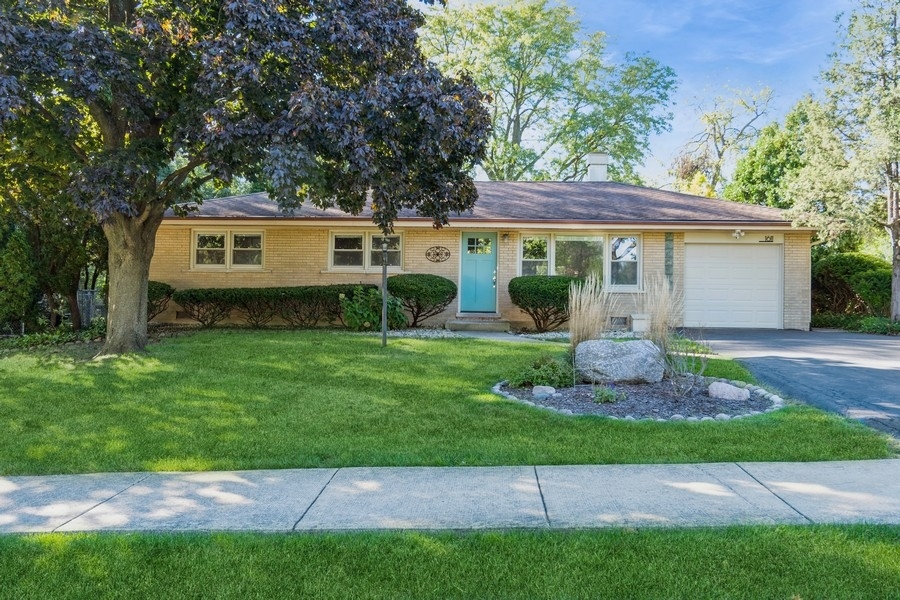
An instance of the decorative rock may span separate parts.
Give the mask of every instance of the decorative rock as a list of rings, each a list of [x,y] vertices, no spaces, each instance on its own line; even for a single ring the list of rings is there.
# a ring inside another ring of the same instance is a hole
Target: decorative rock
[[[684,416],[679,414],[675,414],[670,417],[671,422],[672,421],[681,421],[686,420]]]
[[[714,421],[713,417],[705,416],[700,419],[701,422]]]
[[[715,416],[715,420],[722,421],[730,420],[732,418],[728,415],[723,413],[720,413]]]
[[[560,410],[560,413],[566,415],[572,415],[574,414],[572,410],[567,409],[564,409]]]
[[[650,340],[640,340],[621,342],[606,340],[591,340],[580,343],[576,348],[575,363],[576,371],[585,382],[622,382],[655,383],[662,380],[664,372],[659,350]]]
[[[631,415],[627,415],[629,416],[624,417],[624,420],[632,421],[636,421],[635,417]]]
[[[731,400],[746,401],[750,399],[750,394],[749,390],[736,387],[728,383],[715,382],[709,385],[708,391],[708,395],[712,398]]]
[[[540,399],[545,399],[550,396],[556,393],[556,389],[550,386],[543,386],[539,385],[532,388],[532,394],[535,398]]]
[[[686,421],[691,422],[698,422],[700,419],[697,417],[693,416],[686,418]]]

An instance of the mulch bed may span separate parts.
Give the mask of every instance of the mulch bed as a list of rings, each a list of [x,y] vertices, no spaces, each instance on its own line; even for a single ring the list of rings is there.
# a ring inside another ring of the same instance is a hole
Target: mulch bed
[[[714,399],[707,396],[707,382],[697,381],[692,387],[685,381],[680,382],[679,391],[670,379],[654,384],[615,384],[614,389],[625,397],[610,403],[598,403],[594,401],[594,385],[581,385],[570,388],[558,388],[555,395],[539,400],[532,395],[532,388],[515,388],[505,385],[501,386],[501,390],[520,399],[542,406],[559,410],[570,410],[573,414],[611,416],[622,418],[629,416],[636,418],[668,419],[675,415],[686,417],[715,417],[721,414],[732,416],[770,409],[771,402],[755,394],[747,401]],[[683,393],[684,388],[690,388],[687,393]]]

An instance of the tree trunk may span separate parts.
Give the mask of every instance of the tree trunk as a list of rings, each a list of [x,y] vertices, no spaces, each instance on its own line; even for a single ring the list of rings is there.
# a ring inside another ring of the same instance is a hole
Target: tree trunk
[[[51,329],[55,329],[60,325],[60,320],[55,300],[54,290],[43,290],[44,295],[47,300],[47,307],[49,326]]]
[[[900,322],[900,219],[893,221],[890,225],[890,233],[892,248],[892,283],[891,308],[890,315],[892,321]]]
[[[81,331],[82,328],[80,308],[77,302],[77,284],[75,290],[67,290],[65,296],[69,309],[71,326],[73,331]]]
[[[150,262],[155,248],[155,236],[162,219],[165,208],[159,205],[153,205],[137,217],[128,217],[118,213],[103,224],[104,233],[108,241],[108,300],[107,333],[102,355],[111,355],[142,351],[147,344],[147,292]]]

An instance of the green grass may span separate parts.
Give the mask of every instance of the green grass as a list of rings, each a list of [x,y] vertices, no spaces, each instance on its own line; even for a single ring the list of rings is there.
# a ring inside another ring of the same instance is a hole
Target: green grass
[[[70,598],[489,598],[830,598],[895,598],[900,585],[900,526],[811,526],[807,527],[741,527],[687,530],[627,530],[450,534],[408,533],[299,535],[227,534],[187,535],[49,535],[0,537],[0,597],[21,599]]]
[[[757,383],[756,378],[741,364],[732,360],[708,358],[706,366],[703,375],[708,377],[721,378],[746,382],[751,383]]]
[[[892,455],[885,438],[856,423],[803,406],[793,406],[774,413],[727,423],[632,423],[593,417],[568,417],[510,402],[489,392],[492,385],[547,350],[563,353],[562,345],[501,343],[470,339],[435,340],[393,339],[382,349],[378,338],[323,332],[225,330],[178,337],[150,346],[148,353],[98,361],[75,361],[63,355],[20,351],[0,358],[0,475],[158,470],[196,470],[342,466],[577,464],[748,461],[800,461],[881,458]]]

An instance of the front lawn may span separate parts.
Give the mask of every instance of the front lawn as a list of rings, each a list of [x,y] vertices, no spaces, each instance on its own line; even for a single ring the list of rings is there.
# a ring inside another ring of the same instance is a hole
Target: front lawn
[[[577,598],[848,598],[896,598],[900,576],[900,526],[806,526],[802,527],[734,527],[718,529],[660,530],[624,529],[568,532],[450,533],[401,533],[294,535],[228,534],[162,535],[157,534],[0,536],[0,596],[21,599],[70,598]]]
[[[100,361],[76,361],[44,351],[9,353],[0,358],[0,475],[156,470],[200,470],[356,466],[573,464],[753,461],[802,461],[883,458],[892,455],[885,438],[856,423],[801,405],[770,414],[726,423],[692,423],[622,422],[593,417],[567,417],[513,403],[489,392],[492,385],[542,353],[563,354],[562,344],[512,344],[470,339],[392,339],[384,350],[377,338],[326,332],[221,330],[179,337],[150,346],[148,353]]]

